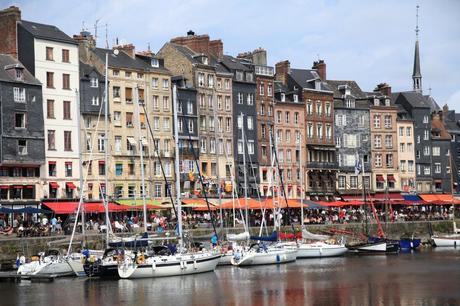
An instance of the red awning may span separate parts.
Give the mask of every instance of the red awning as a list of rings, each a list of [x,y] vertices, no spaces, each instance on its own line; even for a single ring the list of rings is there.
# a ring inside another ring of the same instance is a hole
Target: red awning
[[[377,175],[376,177],[376,181],[379,182],[384,182],[385,181],[383,175]]]
[[[99,161],[99,164],[105,164],[105,161]]]
[[[72,189],[76,189],[76,187],[74,183],[72,182],[67,182],[66,184],[67,188]]]
[[[43,202],[43,204],[52,210],[57,214],[71,214],[77,212],[79,202]],[[84,203],[84,209],[86,213],[104,213],[105,211],[103,203],[99,202],[92,202],[88,203]],[[128,207],[121,206],[111,202],[109,202],[108,208],[109,212],[116,212],[125,211]]]
[[[395,182],[396,181],[394,177],[394,175],[390,174],[388,175],[387,176],[387,180],[390,182]]]
[[[56,161],[49,161],[48,164],[54,164],[52,165],[56,164]]]
[[[25,186],[19,185],[13,185],[12,188],[21,189]]]
[[[31,189],[35,188],[34,187],[33,185],[27,185],[25,186],[24,187],[24,188]]]
[[[56,182],[51,182],[49,183],[51,187],[51,188],[55,189],[59,188],[59,184]]]
[[[9,186],[5,185],[0,185],[0,189],[9,189]]]

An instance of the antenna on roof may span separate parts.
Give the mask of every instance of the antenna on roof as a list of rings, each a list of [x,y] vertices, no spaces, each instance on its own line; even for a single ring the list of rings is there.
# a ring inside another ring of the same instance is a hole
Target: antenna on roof
[[[148,45],[147,48],[148,46],[147,50],[150,52],[151,51],[150,47],[150,43],[148,41]]]
[[[320,54],[318,52],[317,56],[318,62],[320,59]]]
[[[101,19],[97,19],[95,22],[94,28],[95,30],[95,34],[94,38],[96,45],[97,43],[98,36],[97,33],[98,26],[97,25],[100,20]]]
[[[108,25],[106,22],[105,27],[105,35],[106,45],[106,49],[109,49],[108,34]]]
[[[431,86],[428,88],[429,92],[429,96],[431,96],[432,90]]]
[[[80,31],[85,31],[85,21],[82,21],[82,30]]]

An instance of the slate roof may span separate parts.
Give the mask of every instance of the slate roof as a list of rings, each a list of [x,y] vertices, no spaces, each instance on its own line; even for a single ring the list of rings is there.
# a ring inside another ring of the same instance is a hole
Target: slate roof
[[[435,139],[445,140],[449,140],[451,139],[450,135],[447,131],[446,128],[440,119],[436,118],[433,118],[431,122],[431,129],[440,132],[440,137]]]
[[[316,70],[306,69],[291,69],[289,76],[300,86],[303,88],[311,89],[315,89],[315,85],[314,81],[315,79],[319,79],[319,76]],[[321,90],[332,91],[332,89],[325,82],[321,82]]]
[[[90,65],[86,64],[81,61],[80,60],[79,65],[80,78],[83,78],[88,79],[90,74],[94,71],[95,72],[97,73],[99,77],[103,79],[104,77],[103,75],[98,72],[96,68]]]
[[[109,52],[108,61],[109,67],[130,69],[137,70],[147,70],[151,68],[151,66],[141,60],[137,60],[132,58],[128,54],[123,51],[119,51],[118,55],[115,55],[111,49],[95,48],[94,52],[105,64],[105,54]]]
[[[395,101],[401,95],[412,107],[413,108],[431,108],[430,103],[427,101],[426,96],[424,96],[420,93],[412,91],[407,91],[409,92],[401,92],[393,93],[391,98]]]
[[[237,70],[246,71],[250,71],[251,69],[242,63],[241,60],[238,59],[228,55],[224,55],[221,61],[224,66],[231,70]]]
[[[327,83],[334,93],[334,98],[342,98],[342,93],[339,89],[340,84],[341,85],[348,85],[350,89],[350,94],[357,99],[364,99],[367,97],[356,82],[357,81],[347,80],[326,80]]]
[[[58,28],[56,26],[44,24],[22,20],[20,24],[22,27],[36,38],[61,42],[78,45],[74,40]]]
[[[37,85],[41,85],[41,84],[23,65],[18,61],[9,55],[0,54],[0,81],[12,82],[17,83],[22,82],[28,84]],[[5,67],[11,67],[14,66],[23,67],[23,81],[19,81],[15,79],[17,78],[11,76],[5,69]]]

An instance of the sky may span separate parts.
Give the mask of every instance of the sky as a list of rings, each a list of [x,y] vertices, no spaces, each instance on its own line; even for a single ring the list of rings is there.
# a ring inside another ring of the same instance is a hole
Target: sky
[[[133,43],[138,51],[146,50],[150,44],[151,51],[156,52],[171,38],[186,35],[187,30],[192,30],[197,34],[208,34],[211,39],[221,39],[224,44],[224,53],[232,55],[262,47],[267,50],[269,66],[288,58],[292,68],[311,68],[313,62],[319,58],[325,60],[327,67],[327,78],[338,80],[356,80],[363,90],[372,91],[378,83],[386,82],[391,85],[393,92],[411,90],[415,38],[416,4],[420,5],[419,13],[421,68],[424,94],[431,94],[441,107],[446,104],[460,112],[460,1],[456,0],[287,0],[280,1],[216,0],[170,0],[166,1],[148,0],[78,0],[0,0],[2,9],[14,4],[21,8],[23,19],[57,26],[70,36],[78,33],[84,28],[94,33],[95,25],[98,19],[98,46],[106,47],[106,24],[109,47],[113,46],[117,38],[120,43]]]

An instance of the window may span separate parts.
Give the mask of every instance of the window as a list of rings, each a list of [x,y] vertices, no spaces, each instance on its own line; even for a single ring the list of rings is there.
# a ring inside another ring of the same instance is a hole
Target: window
[[[375,167],[382,167],[382,156],[381,154],[377,154],[375,155],[375,159],[374,163]]]
[[[440,147],[433,147],[432,150],[432,155],[435,156],[440,156]]]
[[[411,136],[411,127],[406,127],[406,136]]]
[[[248,154],[252,154],[250,155],[254,154],[254,140],[248,140],[247,147],[248,145]]]
[[[346,101],[346,107],[349,108],[355,108],[355,101],[353,99],[347,98]]]
[[[281,102],[285,102],[285,93],[281,93],[281,99],[280,97],[281,101]]]
[[[253,105],[254,101],[254,95],[252,93],[248,93],[247,96],[247,105]]]
[[[71,105],[70,101],[63,101],[63,119],[66,120],[71,120]]]
[[[374,128],[380,128],[380,115],[374,115]]]
[[[47,131],[48,145],[48,150],[55,150],[55,130],[49,130]]]
[[[230,117],[226,117],[226,131],[229,132],[230,132],[231,128],[231,119]]]
[[[163,96],[163,109],[164,111],[168,111],[170,108],[169,96]]]
[[[430,131],[426,130],[424,132],[424,140],[429,140],[429,132]]]
[[[152,86],[155,90],[156,88],[157,90],[158,86],[159,79],[155,77],[153,78],[152,79]]]
[[[272,85],[270,84],[268,84],[267,89],[267,94],[268,96],[272,96]]]
[[[285,114],[285,123],[290,123],[290,112],[286,111]]]
[[[15,128],[25,128],[25,114],[23,113],[16,113],[15,116]]]
[[[93,96],[92,99],[92,105],[95,106],[99,106],[99,97],[97,97]]]
[[[288,141],[288,144],[291,140],[291,134],[290,130],[286,130],[285,133],[285,139],[287,143]]]
[[[214,138],[210,138],[210,153],[215,154],[216,152],[216,140]]]
[[[131,112],[127,112],[126,115],[126,127],[133,127],[133,113]]]
[[[98,86],[98,78],[96,77],[92,77],[90,80],[90,86],[94,88],[97,88]]]
[[[169,80],[167,79],[163,79],[163,88],[164,90],[168,90],[169,88]]]
[[[214,76],[212,75],[208,75],[208,86],[209,88],[213,88],[214,86]]]
[[[393,155],[391,154],[387,154],[386,157],[386,167],[388,168],[392,168],[393,166]]]
[[[237,143],[238,147],[238,154],[243,154],[243,142],[242,140],[238,140],[238,145]]]
[[[224,146],[223,139],[219,139],[218,142],[218,154],[222,155],[223,153],[224,155]]]
[[[346,114],[337,114],[336,117],[336,122],[337,126],[346,126],[347,123]]]
[[[48,175],[51,176],[56,176],[56,162],[54,161],[49,161],[48,164]]]
[[[68,177],[72,177],[72,162],[65,162],[65,176]]]
[[[70,88],[70,74],[64,74],[63,73],[62,78],[63,83],[62,88],[65,89],[69,90]]]
[[[164,124],[163,130],[165,131],[169,131],[170,129],[170,118],[168,117],[164,117],[163,120],[163,126]]]
[[[98,136],[98,148],[99,152],[104,152],[105,150],[105,134],[103,133],[99,133]]]
[[[417,143],[419,144],[421,140],[421,139],[420,135],[417,135]]]
[[[326,112],[326,116],[330,117],[331,115],[331,105],[328,101],[325,105]]]
[[[223,108],[223,102],[222,95],[218,95],[217,98],[217,108],[220,110],[224,109]]]
[[[282,134],[283,134],[281,129],[279,129],[276,131],[277,139],[276,137],[277,142],[281,142],[282,140]]]
[[[385,138],[385,147],[388,148],[392,148],[393,146],[392,139],[392,135],[386,135]]]
[[[116,98],[120,98],[120,87],[118,86],[113,86],[113,97]]]
[[[115,125],[119,125],[121,122],[120,123],[121,119],[121,112],[117,111],[114,111],[114,115],[113,118]]]
[[[427,146],[425,146],[424,149],[424,156],[429,156],[430,154],[430,148]]]
[[[47,88],[54,88],[54,73],[52,72],[46,72],[47,79],[46,80],[46,84]]]
[[[71,133],[73,133],[70,131],[64,131],[64,150],[67,151],[72,151]]]
[[[413,172],[414,170],[414,162],[411,160],[409,160],[408,163],[408,170],[409,172]]]
[[[117,176],[121,176],[123,172],[123,164],[121,163],[116,163],[115,168],[115,175]]]
[[[346,185],[346,176],[342,176],[342,175],[338,177],[338,188],[341,189],[345,189]]]
[[[160,118],[158,117],[154,117],[153,120],[153,129],[156,130],[160,130]]]
[[[441,163],[435,163],[435,167],[434,172],[437,173],[441,173]]]
[[[200,153],[206,153],[207,149],[207,143],[206,138],[202,138],[200,141]]]
[[[113,76],[119,76],[119,70],[113,70],[112,74],[113,72]]]
[[[398,151],[402,152],[400,153],[405,152],[405,143],[400,143],[400,150]]]
[[[341,139],[338,135],[336,138],[336,147],[339,148],[341,147]]]
[[[69,51],[68,49],[62,49],[62,62],[68,63],[70,62]]]
[[[360,127],[364,127],[365,125],[365,118],[367,118],[363,115],[359,115],[358,120],[358,126]]]
[[[424,169],[424,175],[430,175],[431,174],[431,170],[430,166],[425,166]]]
[[[312,114],[312,102],[308,101],[307,104],[307,114],[310,115]]]
[[[228,112],[231,108],[231,100],[230,96],[226,96],[225,99],[225,108]]]
[[[259,93],[262,97],[264,94],[264,92],[265,88],[264,83],[261,83],[259,86]]]
[[[375,135],[374,138],[374,147],[377,148],[381,148],[382,146],[382,140],[381,135]]]
[[[127,78],[131,78],[131,72],[127,71],[125,71],[125,77]]]
[[[207,96],[208,100],[207,98],[208,102],[208,107],[211,111],[213,108],[213,99],[212,95],[209,95]]]
[[[138,91],[138,100],[140,105],[143,105],[144,103],[144,89],[139,88]]]
[[[312,123],[308,123],[307,126],[307,136],[308,138],[312,138],[313,136],[313,125]]]
[[[103,161],[99,161],[98,165],[98,169],[99,175],[105,175],[105,162]]]
[[[318,116],[321,116],[322,114],[322,105],[320,101],[317,101],[316,104],[316,112]]]
[[[14,95],[14,100],[15,102],[24,103],[26,102],[25,88],[14,87],[13,91]]]
[[[198,72],[198,86],[202,87],[205,86],[205,74],[200,72],[199,74]]]
[[[294,123],[297,124],[299,123],[299,114],[300,113],[296,112],[294,114]]]
[[[46,47],[46,60],[52,61],[54,60],[53,57],[53,48],[51,47]]]
[[[224,81],[225,85],[225,89],[229,90],[230,88],[230,80],[229,79],[225,79],[225,83]]]
[[[400,163],[400,170],[401,172],[405,172],[406,168],[405,170],[406,167],[405,164],[406,166],[406,162],[405,160],[401,160]]]
[[[426,114],[423,119],[423,123],[425,124],[429,123],[429,118]]]
[[[399,127],[399,136],[404,136],[404,127]]]
[[[418,160],[421,156],[421,154],[420,150],[417,150],[416,153],[416,157]]]
[[[17,143],[18,143],[18,155],[27,155],[27,141],[23,139],[19,139]]]
[[[273,106],[269,105],[268,110],[268,116],[272,116],[273,112]]]
[[[358,187],[358,176],[351,176],[350,179],[350,188],[353,189],[357,189]]]
[[[293,102],[297,102],[296,103],[298,102],[298,95],[297,94],[293,94]]]
[[[391,115],[385,115],[384,120],[384,124],[385,128],[391,128],[392,126],[392,119]]]
[[[321,139],[323,135],[323,131],[322,124],[318,123],[317,126],[317,138]]]
[[[332,130],[330,125],[328,123],[326,126],[326,139],[330,140],[331,138],[332,140],[332,136],[331,132]],[[356,134],[355,136],[357,136]]]
[[[137,73],[137,78],[139,79],[143,79],[144,75],[143,73]]]
[[[132,88],[128,87],[126,87],[125,90],[125,102],[128,103],[132,103]]]
[[[115,136],[115,143],[114,148],[116,153],[120,153],[121,151],[122,141],[122,137],[120,136]]]

